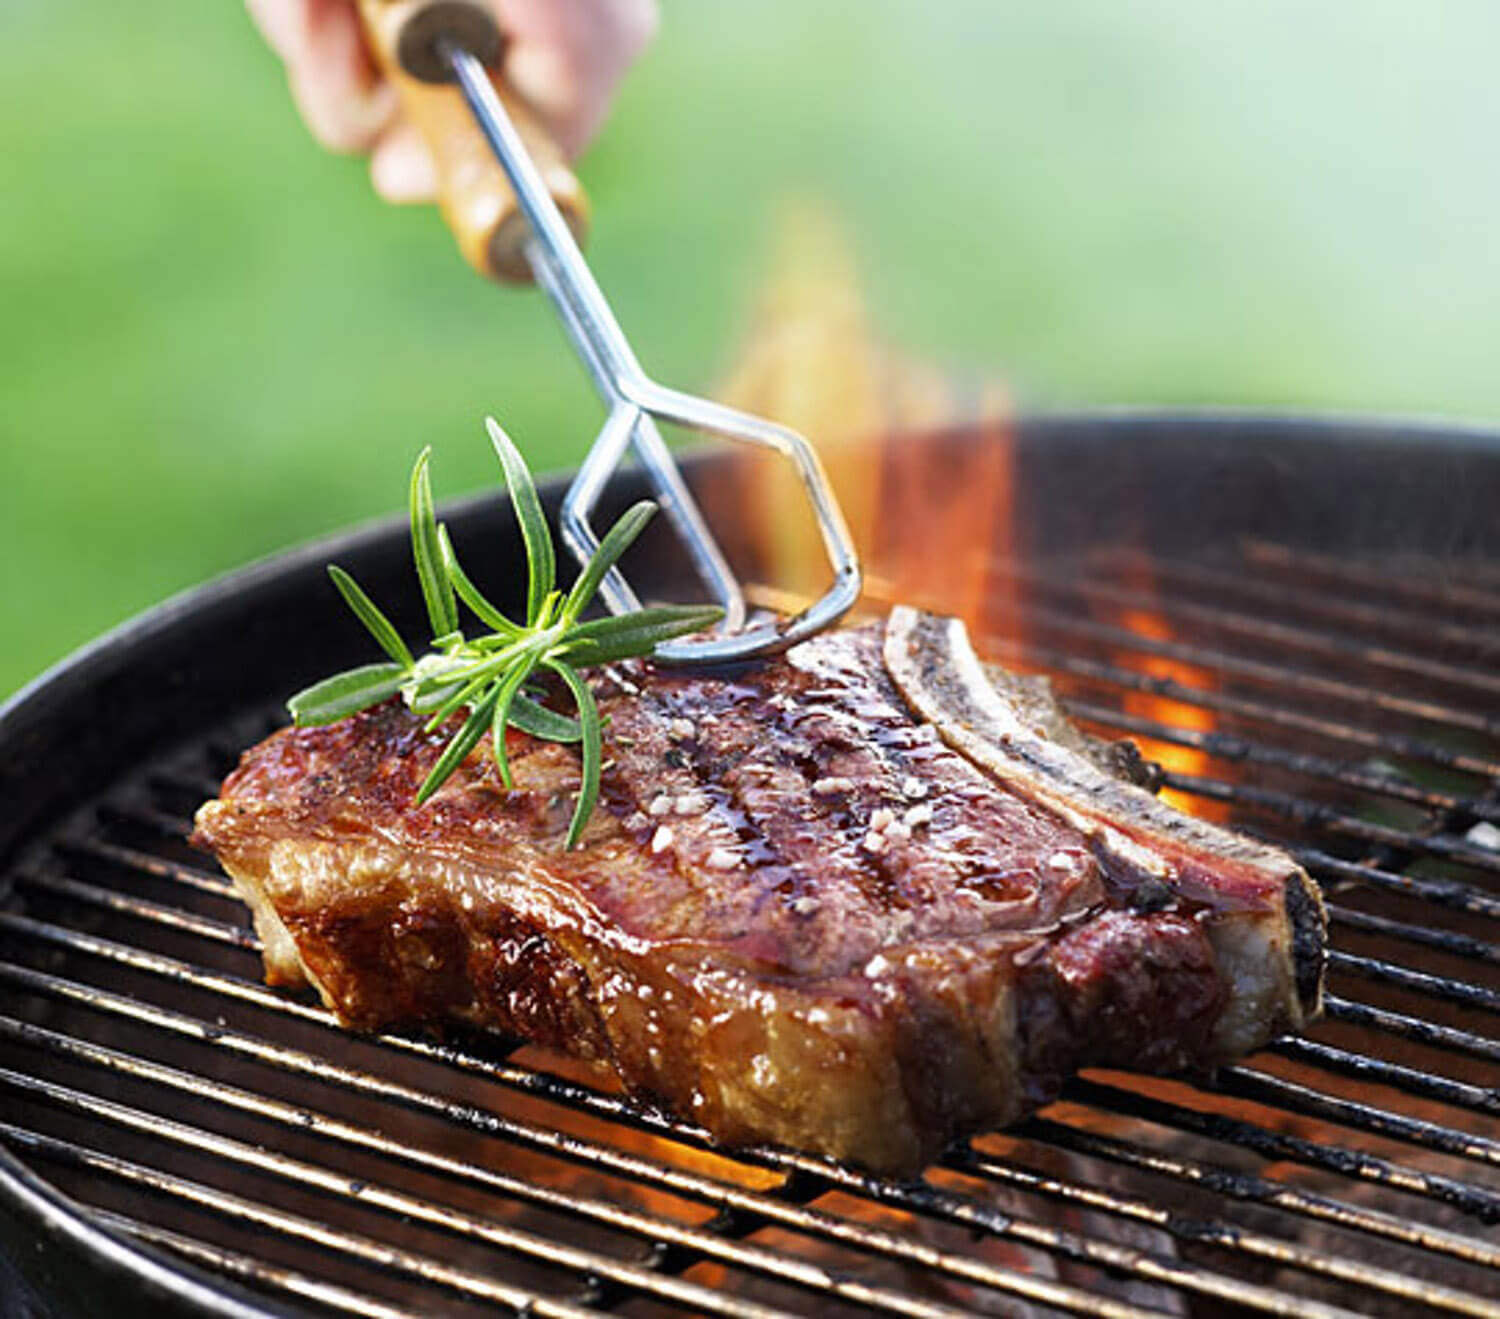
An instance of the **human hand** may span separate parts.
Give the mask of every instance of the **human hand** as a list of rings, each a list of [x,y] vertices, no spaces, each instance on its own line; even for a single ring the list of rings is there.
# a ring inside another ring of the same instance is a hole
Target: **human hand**
[[[432,156],[414,126],[403,115],[395,92],[373,61],[364,41],[355,0],[247,0],[247,8],[268,42],[285,63],[292,94],[313,136],[331,150],[370,153],[372,183],[381,197],[398,202],[431,200],[436,190]],[[488,0],[507,39],[504,73],[511,86],[531,107],[570,157],[576,156],[592,138],[604,120],[620,80],[653,36],[657,20],[656,0]]]

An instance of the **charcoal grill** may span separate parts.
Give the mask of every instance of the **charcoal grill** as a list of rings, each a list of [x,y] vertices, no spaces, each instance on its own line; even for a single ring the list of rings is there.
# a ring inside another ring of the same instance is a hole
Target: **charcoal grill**
[[[1494,1314],[1500,1311],[1500,516],[1500,434],[1445,427],[1221,416],[1049,417],[890,441],[869,554],[874,589],[966,611],[983,650],[1015,667],[1051,673],[1073,714],[1094,730],[1139,738],[1185,804],[1287,845],[1324,885],[1332,920],[1327,1018],[1212,1077],[1164,1081],[1090,1072],[1033,1120],[952,1150],[918,1182],[898,1183],[785,1150],[715,1153],[692,1126],[642,1109],[556,1060],[498,1040],[346,1036],[312,1000],[263,988],[254,938],[222,875],[182,843],[190,813],[247,744],[277,723],[279,699],[365,647],[321,572],[337,557],[415,634],[421,627],[402,526],[384,523],[256,566],[165,605],[79,654],[15,700],[0,717],[0,1255],[12,1313],[677,1314]],[[746,580],[766,575],[768,527],[743,458],[708,452],[685,467]],[[449,510],[466,561],[516,563],[520,545],[502,502],[489,496]],[[669,598],[692,589],[667,536],[642,544],[630,572]],[[951,510],[965,502],[1002,509],[988,525],[955,528]]]

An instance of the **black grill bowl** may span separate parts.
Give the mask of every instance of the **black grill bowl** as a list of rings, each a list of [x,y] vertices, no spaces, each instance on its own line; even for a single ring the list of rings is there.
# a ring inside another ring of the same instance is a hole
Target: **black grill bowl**
[[[958,579],[984,596],[974,625],[981,648],[1017,667],[1050,673],[1073,715],[1095,731],[1140,738],[1183,803],[1286,844],[1323,884],[1333,912],[1329,1016],[1303,1040],[1286,1040],[1214,1077],[1162,1083],[1091,1073],[1040,1118],[953,1151],[919,1183],[898,1184],[781,1150],[713,1154],[690,1126],[634,1108],[567,1066],[500,1041],[358,1040],[335,1031],[311,1001],[262,989],[246,923],[212,864],[182,843],[187,817],[244,745],[267,733],[287,692],[367,656],[368,642],[326,581],[329,560],[351,570],[411,636],[422,628],[403,520],[384,522],[278,556],[174,599],[82,650],[0,710],[0,1274],[10,1314],[477,1313],[486,1308],[641,1313],[1494,1313],[1500,1298],[1500,600],[1500,433],[1456,426],[1244,416],[1123,413],[1028,418],[1002,428],[901,437],[880,450],[912,477],[886,487],[879,512],[891,526],[937,525],[1003,449],[1006,525],[977,528],[926,603]],[[770,571],[767,530],[738,455],[706,451],[685,465],[746,577]],[[516,603],[522,547],[502,495],[450,505],[444,516],[484,586]],[[653,527],[628,566],[643,594],[687,600],[695,591],[668,533]],[[627,477],[610,493],[619,508],[642,492]],[[543,491],[554,515],[563,484]]]

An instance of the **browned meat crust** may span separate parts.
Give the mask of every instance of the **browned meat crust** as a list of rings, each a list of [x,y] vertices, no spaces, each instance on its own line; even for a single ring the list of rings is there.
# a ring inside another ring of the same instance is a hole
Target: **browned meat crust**
[[[428,804],[413,808],[414,793],[444,744],[396,702],[326,728],[281,731],[250,751],[198,817],[195,842],[217,853],[254,910],[272,984],[311,981],[342,1020],[359,1028],[466,1021],[609,1064],[633,1092],[696,1120],[726,1144],[776,1141],[898,1172],[913,1172],[955,1136],[1011,1120],[1055,1095],[1065,1076],[1088,1064],[1165,1071],[1221,1061],[1301,1023],[1317,1006],[1324,928],[1316,889],[1286,856],[1185,818],[1108,773],[1042,690],[991,685],[948,623],[899,610],[890,624],[822,636],[757,669],[712,677],[622,665],[594,682],[607,725],[603,799],[578,850],[562,849],[578,777],[574,751],[511,733],[516,790],[505,791],[487,748],[478,751]]]

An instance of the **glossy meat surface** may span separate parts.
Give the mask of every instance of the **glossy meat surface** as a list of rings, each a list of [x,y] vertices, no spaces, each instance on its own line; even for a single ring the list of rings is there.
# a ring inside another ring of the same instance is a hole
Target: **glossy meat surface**
[[[579,776],[575,750],[511,733],[512,792],[483,746],[424,807],[411,805],[449,730],[429,734],[397,701],[327,728],[280,731],[251,751],[200,815],[195,840],[216,852],[254,909],[273,983],[312,982],[346,1023],[362,1028],[461,1021],[523,1036],[610,1065],[633,1092],[696,1120],[725,1143],[778,1141],[895,1171],[913,1171],[956,1135],[1009,1120],[1051,1097],[1068,1074],[1089,1063],[1167,1070],[1215,1061],[1299,1024],[1314,1007],[1322,918],[1296,917],[1291,889],[1317,895],[1291,861],[1267,848],[1242,856],[1233,837],[1203,825],[1176,831],[1153,798],[1107,774],[1101,760],[1029,695],[985,682],[985,691],[1031,730],[1019,739],[983,727],[995,712],[964,708],[965,695],[913,678],[901,654],[955,670],[948,633],[925,634],[908,610],[906,621],[823,635],[758,668],[708,676],[622,664],[593,683],[607,724],[602,800],[577,850],[562,848]],[[1048,751],[1016,768],[1013,752],[1030,736]],[[1004,742],[999,760],[976,753],[965,737]]]

